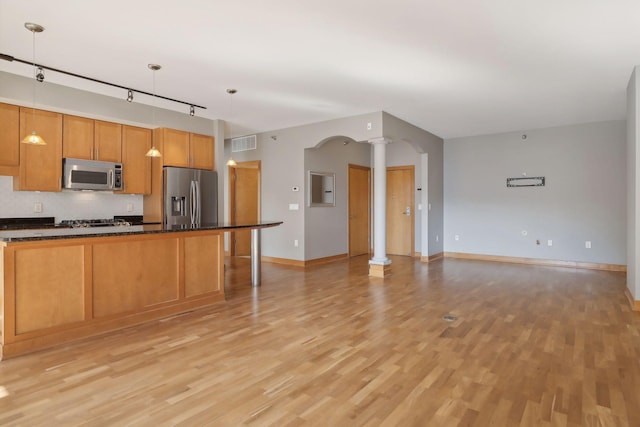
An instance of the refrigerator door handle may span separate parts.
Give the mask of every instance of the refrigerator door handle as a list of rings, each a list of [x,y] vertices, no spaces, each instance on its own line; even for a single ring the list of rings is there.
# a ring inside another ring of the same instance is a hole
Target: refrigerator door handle
[[[190,209],[189,213],[190,219],[190,223],[193,224],[195,219],[194,216],[195,212],[195,185],[194,180],[190,181],[190,191],[189,204]]]
[[[199,226],[201,222],[201,198],[200,187],[200,183],[199,181],[195,181],[196,199],[196,221]]]

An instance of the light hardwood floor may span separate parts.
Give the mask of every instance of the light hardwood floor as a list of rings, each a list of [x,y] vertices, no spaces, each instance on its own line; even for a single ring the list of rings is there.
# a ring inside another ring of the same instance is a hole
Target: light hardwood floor
[[[236,426],[241,425],[414,426],[640,426],[640,314],[631,312],[624,294],[625,275],[621,273],[447,259],[425,264],[408,257],[393,257],[393,275],[385,279],[367,278],[367,256],[304,269],[263,263],[262,288],[251,290],[248,260],[237,260],[227,270],[227,301],[212,307],[25,356],[0,362],[0,425],[47,426],[61,425]],[[441,318],[449,313],[459,318],[450,324]]]

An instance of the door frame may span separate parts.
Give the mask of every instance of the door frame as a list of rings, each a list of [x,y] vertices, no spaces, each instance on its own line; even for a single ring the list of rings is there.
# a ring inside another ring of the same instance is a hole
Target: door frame
[[[411,185],[410,206],[412,214],[410,237],[410,252],[406,256],[414,257],[416,253],[415,244],[415,223],[416,219],[415,200],[415,165],[405,165],[401,166],[390,166],[386,168],[387,175],[389,171],[400,170],[406,170],[410,171],[411,179]],[[386,215],[386,221],[389,222],[389,215]],[[388,209],[387,204],[385,201],[385,209]],[[385,228],[388,230],[387,224],[385,224]],[[386,194],[385,197],[389,197]]]
[[[372,215],[372,172],[371,174],[372,168],[368,166],[364,166],[350,163],[348,165],[347,181],[348,180],[347,210],[348,222],[347,220],[348,232],[348,256],[352,258],[350,245],[351,241],[351,230],[349,218],[350,214],[350,193],[351,189],[350,184],[350,168],[365,170],[368,172],[367,199],[367,248],[368,254],[371,254],[371,249],[372,237],[371,233]],[[355,255],[358,256],[365,254]]]
[[[239,168],[256,169],[258,170],[257,206],[258,222],[261,217],[261,160],[255,160],[253,161],[238,162],[233,166],[228,166],[228,175],[229,179],[228,188],[229,200],[228,217],[231,224],[235,223],[235,203],[236,197],[235,172],[233,169]],[[235,256],[235,232],[230,232],[229,243],[229,256]]]

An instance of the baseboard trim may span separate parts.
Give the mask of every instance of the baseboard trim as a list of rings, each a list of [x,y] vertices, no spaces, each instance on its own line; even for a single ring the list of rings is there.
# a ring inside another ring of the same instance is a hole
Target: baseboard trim
[[[427,263],[441,259],[444,257],[444,253],[442,252],[427,256],[421,256],[420,259],[421,262]]]
[[[630,291],[626,286],[625,289],[625,294],[631,307],[632,311],[636,311],[640,312],[640,300],[634,300],[634,299]]]
[[[348,258],[348,254],[345,253],[343,254],[309,260],[305,261],[301,260],[297,260],[282,258],[263,256],[261,257],[261,261],[271,263],[294,266],[303,267],[322,264],[343,260]]]
[[[346,259],[348,258],[348,253],[344,253],[342,254],[327,257],[319,258],[314,259],[305,261],[305,266],[315,265],[328,263]]]
[[[262,256],[261,259],[262,263],[263,262],[278,264],[287,265],[291,266],[304,267],[306,261],[290,259],[273,257],[266,256]]]
[[[488,255],[450,252],[444,252],[444,258],[450,258],[496,262],[525,264],[534,265],[563,267],[598,270],[621,272],[627,272],[627,265],[595,263],[553,260],[532,258],[510,257],[504,256]]]

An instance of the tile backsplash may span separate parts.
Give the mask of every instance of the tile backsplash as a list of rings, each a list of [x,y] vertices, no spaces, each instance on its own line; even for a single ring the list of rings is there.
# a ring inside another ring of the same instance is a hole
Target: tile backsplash
[[[57,222],[66,219],[92,219],[111,218],[115,215],[143,215],[143,197],[139,195],[121,195],[104,192],[69,191],[57,192],[13,191],[13,177],[0,176],[0,218],[23,217],[55,217]],[[38,213],[34,212],[34,207],[38,202],[42,204],[42,212]]]

